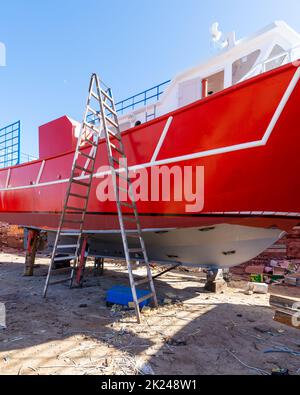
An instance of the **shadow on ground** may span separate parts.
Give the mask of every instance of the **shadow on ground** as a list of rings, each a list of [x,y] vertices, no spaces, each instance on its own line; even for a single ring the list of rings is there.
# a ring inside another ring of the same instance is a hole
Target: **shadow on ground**
[[[0,374],[6,374],[22,350],[30,349],[31,358],[37,345],[39,354],[44,353],[43,364],[53,361],[52,344],[59,341],[61,347],[57,353],[64,355],[71,353],[77,348],[81,356],[88,351],[88,346],[84,346],[84,342],[94,341],[98,344],[100,357],[109,350],[116,350],[131,356],[145,358],[155,374],[259,374],[248,366],[257,367],[268,372],[275,367],[289,368],[294,374],[300,367],[300,358],[289,354],[277,353],[264,354],[266,349],[281,345],[300,350],[299,330],[285,327],[272,321],[273,312],[265,305],[261,304],[261,300],[248,299],[244,294],[240,302],[238,290],[232,294],[212,295],[204,292],[202,279],[182,272],[155,280],[158,296],[161,302],[167,298],[173,301],[174,305],[165,305],[158,310],[144,315],[142,325],[136,325],[134,313],[115,310],[107,307],[105,301],[105,292],[114,285],[128,283],[128,276],[119,268],[105,270],[103,277],[94,277],[92,273],[88,273],[85,288],[69,290],[67,286],[61,285],[50,288],[47,300],[41,298],[47,267],[43,264],[37,267],[34,278],[23,278],[23,263],[0,263],[0,302],[5,303],[7,311],[7,329],[0,332],[0,354],[3,359],[0,363]],[[12,360],[5,361],[7,353]],[[77,374],[83,374],[83,370],[77,369]]]

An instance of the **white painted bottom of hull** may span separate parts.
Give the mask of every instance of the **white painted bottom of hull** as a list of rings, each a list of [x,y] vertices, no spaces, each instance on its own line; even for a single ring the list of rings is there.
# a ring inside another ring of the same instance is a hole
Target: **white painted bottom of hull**
[[[268,229],[236,225],[228,224],[217,224],[219,225],[202,228],[193,228],[156,230],[152,229],[144,232],[144,238],[150,260],[157,263],[169,263],[178,262],[188,266],[205,267],[228,268],[233,267],[253,259],[285,235],[285,232],[279,229]],[[120,258],[124,257],[120,233],[115,232],[113,233],[107,232],[90,235],[90,255]],[[131,247],[139,246],[132,242]],[[134,259],[139,260],[138,254]]]

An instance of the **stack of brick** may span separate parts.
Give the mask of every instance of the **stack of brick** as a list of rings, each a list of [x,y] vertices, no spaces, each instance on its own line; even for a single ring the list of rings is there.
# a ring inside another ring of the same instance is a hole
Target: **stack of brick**
[[[286,271],[283,268],[287,267],[287,262],[297,265],[300,269],[300,227],[295,227],[290,233],[260,255],[249,262],[243,264],[233,269],[233,273],[240,274],[262,274],[266,271],[266,267],[274,266],[278,266],[273,272],[276,274],[282,274]]]
[[[0,222],[0,249],[2,250],[8,247],[11,248],[19,249],[23,249],[24,241],[24,235],[23,228],[13,225],[8,225],[10,224]]]
[[[290,232],[287,238],[287,255],[288,259],[299,259],[300,261],[300,227],[295,227],[292,232]]]

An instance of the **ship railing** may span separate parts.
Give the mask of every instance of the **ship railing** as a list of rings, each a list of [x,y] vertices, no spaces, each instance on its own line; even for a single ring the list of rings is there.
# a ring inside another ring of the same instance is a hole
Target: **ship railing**
[[[151,103],[156,102],[160,100],[161,96],[164,92],[166,87],[171,81],[171,79],[160,84],[146,90],[128,98],[117,103],[116,104],[116,108],[119,115],[123,115],[125,110],[134,110],[139,107],[146,106],[151,100]]]
[[[39,159],[34,156],[29,154],[23,153],[21,151],[20,158],[20,164],[28,163]]]
[[[253,69],[249,71],[249,73],[244,76],[239,82],[242,82],[253,77],[268,71],[272,70],[288,63],[297,61],[300,57],[300,44],[286,51],[283,51],[276,55],[261,62],[256,64]],[[298,67],[300,64],[297,63],[296,67]]]
[[[138,108],[143,107],[149,104],[149,103],[154,104],[158,102],[165,91],[166,86],[171,82],[171,79],[160,84],[146,90],[128,98],[116,103],[116,109],[118,114],[121,115],[130,110],[132,111]],[[96,118],[92,113],[88,118],[89,122],[91,123],[95,122]]]
[[[11,124],[5,127],[0,129],[0,168],[4,168],[15,165],[19,164],[20,160],[20,135],[21,125],[20,120],[16,122]]]

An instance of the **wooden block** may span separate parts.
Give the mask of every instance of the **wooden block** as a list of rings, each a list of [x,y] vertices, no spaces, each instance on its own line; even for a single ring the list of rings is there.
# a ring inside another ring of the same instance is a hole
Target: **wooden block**
[[[275,312],[274,321],[275,321],[294,328],[296,329],[300,329],[300,317],[297,319],[295,319],[295,313],[290,313],[278,310]],[[294,324],[297,323],[297,325]]]
[[[220,293],[224,291],[227,287],[227,283],[223,280],[221,279],[211,282],[207,282],[205,286],[205,290],[206,290],[213,293]]]

